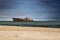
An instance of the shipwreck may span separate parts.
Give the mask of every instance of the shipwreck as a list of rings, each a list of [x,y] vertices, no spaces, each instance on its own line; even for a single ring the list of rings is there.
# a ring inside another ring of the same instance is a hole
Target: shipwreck
[[[13,22],[32,22],[33,20],[27,17],[23,18],[13,18]]]

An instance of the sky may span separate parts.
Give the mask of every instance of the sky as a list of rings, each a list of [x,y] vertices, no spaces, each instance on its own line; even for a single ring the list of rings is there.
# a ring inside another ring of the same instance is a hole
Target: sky
[[[22,18],[27,17],[32,19],[36,21],[60,21],[60,0],[0,0],[0,21],[12,21],[12,19],[13,17],[18,18]]]

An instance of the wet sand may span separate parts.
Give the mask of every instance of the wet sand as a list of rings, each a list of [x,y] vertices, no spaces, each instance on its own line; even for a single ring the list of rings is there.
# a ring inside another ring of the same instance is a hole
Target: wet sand
[[[42,27],[44,28],[40,27],[28,27],[16,26],[0,26],[0,40],[60,40],[60,28],[46,28]]]

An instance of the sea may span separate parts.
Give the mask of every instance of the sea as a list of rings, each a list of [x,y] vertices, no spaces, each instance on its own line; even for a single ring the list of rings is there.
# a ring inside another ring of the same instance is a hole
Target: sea
[[[56,28],[60,28],[60,21],[39,21],[27,22],[19,22],[7,21],[0,21],[0,25],[7,25],[12,26],[16,26],[21,27],[19,26],[25,27],[23,26],[30,27],[43,27]]]

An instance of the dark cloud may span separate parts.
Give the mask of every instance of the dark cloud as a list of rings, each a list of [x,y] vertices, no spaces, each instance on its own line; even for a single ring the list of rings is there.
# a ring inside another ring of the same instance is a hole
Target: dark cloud
[[[42,3],[48,6],[58,8],[60,7],[60,0],[41,0]]]
[[[55,20],[60,20],[60,0],[39,0],[43,3],[42,4],[46,6],[50,11],[50,12],[48,13],[53,14],[53,15],[54,16],[49,18]]]
[[[44,5],[47,7],[52,8],[53,11],[53,9],[56,10],[57,13],[60,13],[60,0],[40,0],[43,4]]]
[[[8,6],[9,0],[0,0],[0,9],[4,9],[8,8]]]
[[[17,0],[0,0],[0,9],[8,9],[15,8],[17,5],[19,1]]]

